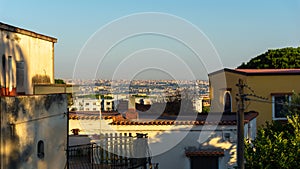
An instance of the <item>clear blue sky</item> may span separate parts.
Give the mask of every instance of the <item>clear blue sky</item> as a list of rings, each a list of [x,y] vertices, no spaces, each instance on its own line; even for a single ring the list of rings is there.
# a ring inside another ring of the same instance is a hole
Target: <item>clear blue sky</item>
[[[227,0],[188,1],[166,0],[139,1],[135,0],[105,1],[88,1],[62,0],[40,1],[29,0],[25,1],[9,0],[0,0],[0,22],[2,22],[58,38],[58,42],[55,46],[55,74],[56,78],[72,78],[75,63],[81,49],[88,39],[100,28],[114,20],[124,16],[140,12],[162,12],[178,16],[190,22],[198,27],[209,39],[216,49],[220,57],[224,67],[234,68],[244,62],[257,55],[262,53],[271,48],[278,48],[290,46],[295,47],[300,45],[300,0],[295,0],[287,1],[281,0],[267,1],[255,0],[249,1]],[[88,69],[89,65],[81,65],[81,69]]]

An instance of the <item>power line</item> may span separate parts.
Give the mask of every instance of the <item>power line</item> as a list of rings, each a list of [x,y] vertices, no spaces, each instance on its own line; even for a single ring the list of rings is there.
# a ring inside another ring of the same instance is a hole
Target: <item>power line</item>
[[[65,113],[60,113],[48,116],[40,117],[41,118],[32,119],[25,121],[23,121],[15,123],[11,123],[11,125],[17,125],[25,123],[27,123],[40,120],[43,119],[51,118],[57,116],[64,115],[64,117],[68,114],[64,112]]]
[[[284,105],[293,106],[300,107],[300,104],[296,104],[292,103],[289,102],[289,103],[280,102],[263,100],[256,99],[248,98],[249,101],[253,101],[267,103],[280,105]]]

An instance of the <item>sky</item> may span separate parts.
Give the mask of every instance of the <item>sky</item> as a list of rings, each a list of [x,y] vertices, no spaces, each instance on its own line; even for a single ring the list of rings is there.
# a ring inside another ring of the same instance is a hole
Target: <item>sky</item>
[[[17,0],[0,0],[0,22],[5,23],[54,37],[59,40],[55,45],[55,78],[80,78],[85,79],[102,78],[106,79],[129,78],[160,79],[168,78],[175,79],[207,79],[207,74],[223,67],[234,68],[256,56],[265,52],[269,49],[299,46],[300,34],[300,0],[282,1],[284,0],[264,1],[258,0],[246,1],[230,0],[226,1],[220,0],[199,1],[157,0],[147,1],[125,0],[96,1],[62,0],[41,1],[29,0],[25,1]],[[141,33],[135,36],[135,32]],[[126,36],[128,32],[131,36]]]

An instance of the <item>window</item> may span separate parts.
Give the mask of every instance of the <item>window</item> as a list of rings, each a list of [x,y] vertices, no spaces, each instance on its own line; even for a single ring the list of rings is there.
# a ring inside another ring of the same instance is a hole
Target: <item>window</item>
[[[272,112],[273,120],[285,120],[288,112],[287,107],[289,103],[291,100],[291,95],[287,94],[277,94],[272,96]]]
[[[93,108],[94,111],[96,111],[96,108]]]
[[[19,93],[25,93],[24,84],[24,61],[17,61],[16,64],[16,70],[17,68],[16,75],[17,91]]]
[[[84,110],[89,111],[89,108],[87,108]]]
[[[228,92],[226,92],[224,96],[224,112],[232,112],[231,97],[230,93]]]
[[[214,156],[210,157],[209,156],[205,157],[202,157],[194,156],[190,158],[191,160],[191,169],[200,169],[198,168],[205,169],[217,169],[219,168],[218,157],[212,157]]]
[[[96,102],[93,102],[93,105],[96,105]]]
[[[37,145],[37,154],[38,158],[43,159],[45,155],[44,150],[44,142],[41,140],[40,140]]]
[[[110,102],[106,102],[106,105],[110,105]]]
[[[87,105],[89,105],[89,103],[84,104]]]

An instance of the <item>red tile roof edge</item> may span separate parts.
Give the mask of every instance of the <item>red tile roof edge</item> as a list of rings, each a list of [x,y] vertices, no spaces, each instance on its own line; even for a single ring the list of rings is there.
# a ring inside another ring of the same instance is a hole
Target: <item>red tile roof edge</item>
[[[224,156],[224,151],[222,150],[197,150],[195,151],[186,151],[185,154],[187,157],[204,156]]]
[[[236,125],[237,123],[236,119],[230,119],[226,120],[216,121],[194,120],[162,120],[158,119],[147,121],[133,121],[128,119],[118,118],[116,117],[120,115],[120,114],[116,115],[102,115],[102,119],[108,120],[109,119],[113,119],[113,122],[109,124],[112,125],[206,125]],[[101,115],[76,114],[69,114],[69,119],[72,120],[99,120]],[[252,111],[245,113],[244,122],[245,124],[250,122],[252,120],[258,116],[258,112]]]

